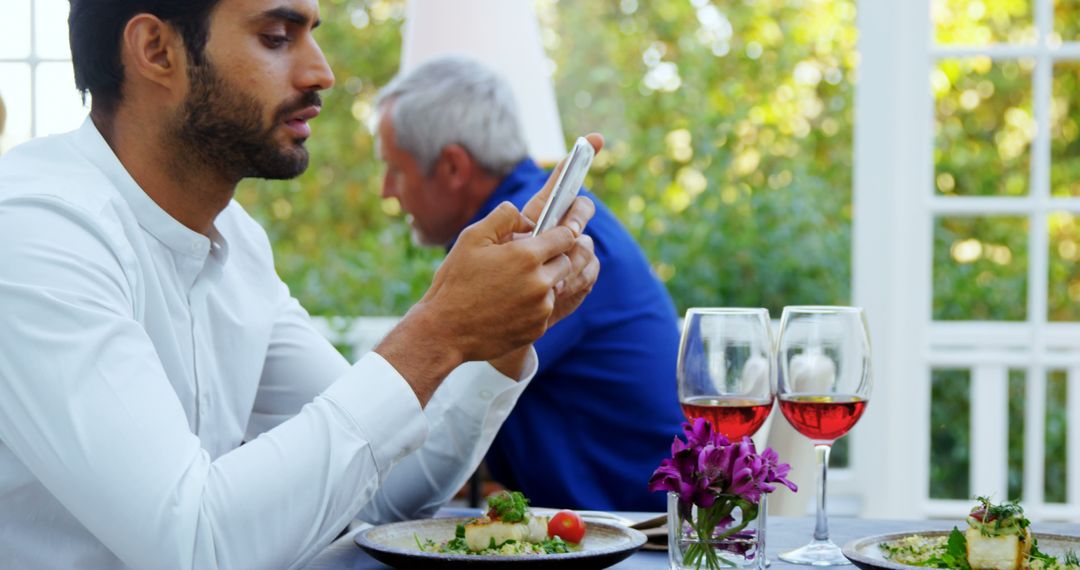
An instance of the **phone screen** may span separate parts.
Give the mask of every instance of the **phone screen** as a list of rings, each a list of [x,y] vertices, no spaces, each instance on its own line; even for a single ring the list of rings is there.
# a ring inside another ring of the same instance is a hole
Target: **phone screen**
[[[570,153],[565,166],[554,183],[554,187],[540,215],[533,232],[534,236],[557,225],[566,213],[584,182],[585,177],[591,165],[595,152],[591,144],[584,137],[579,137]]]

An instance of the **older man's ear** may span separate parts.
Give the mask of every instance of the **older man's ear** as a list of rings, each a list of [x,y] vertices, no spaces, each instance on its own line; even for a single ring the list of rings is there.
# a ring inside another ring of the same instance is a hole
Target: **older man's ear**
[[[442,187],[457,193],[468,187],[477,167],[475,160],[464,147],[458,144],[449,144],[443,148],[436,163],[434,173],[438,178]]]

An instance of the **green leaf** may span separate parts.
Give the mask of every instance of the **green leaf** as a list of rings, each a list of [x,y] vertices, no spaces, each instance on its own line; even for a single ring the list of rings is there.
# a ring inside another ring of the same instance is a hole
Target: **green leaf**
[[[933,567],[963,570],[970,570],[970,566],[967,559],[967,549],[966,536],[958,528],[954,527],[949,536],[946,546],[946,552],[940,557],[935,557],[928,560],[926,564]]]
[[[1057,560],[1053,557],[1039,550],[1037,538],[1032,538],[1032,546],[1028,556],[1031,560],[1041,560],[1049,566],[1053,566],[1057,564]],[[1066,564],[1068,564],[1068,555],[1071,554],[1075,560],[1075,553],[1070,551],[1066,553]]]
[[[522,522],[525,518],[528,505],[528,501],[521,492],[510,492],[504,491],[488,498],[489,511],[488,515],[493,519],[511,523],[518,522]]]

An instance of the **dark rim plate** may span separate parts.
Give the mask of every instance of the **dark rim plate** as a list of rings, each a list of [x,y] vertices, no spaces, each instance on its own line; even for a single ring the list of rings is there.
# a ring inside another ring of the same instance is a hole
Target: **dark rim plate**
[[[645,543],[647,537],[641,532],[619,525],[586,521],[586,535],[580,551],[563,554],[510,555],[506,556],[446,554],[419,551],[415,539],[442,542],[453,538],[456,526],[471,518],[437,518],[388,524],[370,528],[358,533],[354,539],[357,545],[378,561],[397,568],[464,568],[481,567],[487,569],[520,567],[524,565],[530,568],[589,569],[606,568],[630,556]]]
[[[857,539],[845,544],[842,549],[843,554],[857,566],[869,570],[883,569],[890,570],[903,570],[920,567],[901,564],[886,559],[880,548],[881,543],[915,535],[931,538],[948,535],[951,531],[913,531],[911,532],[883,534]],[[1080,550],[1080,537],[1041,533],[1034,533],[1040,550],[1053,556],[1062,556],[1067,549]]]

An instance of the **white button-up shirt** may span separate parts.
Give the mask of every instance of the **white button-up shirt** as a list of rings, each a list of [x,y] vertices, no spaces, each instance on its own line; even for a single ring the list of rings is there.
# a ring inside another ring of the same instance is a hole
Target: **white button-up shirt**
[[[266,568],[298,566],[315,554],[356,516],[375,522],[430,514],[467,480],[537,366],[532,353],[522,383],[506,378],[485,363],[467,363],[453,372],[423,411],[406,381],[374,352],[351,366],[311,326],[308,316],[276,275],[266,233],[234,202],[219,215],[209,238],[185,227],[162,210],[131,178],[89,119],[77,132],[31,141],[0,158],[0,567]]]

